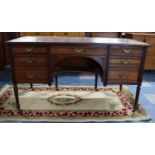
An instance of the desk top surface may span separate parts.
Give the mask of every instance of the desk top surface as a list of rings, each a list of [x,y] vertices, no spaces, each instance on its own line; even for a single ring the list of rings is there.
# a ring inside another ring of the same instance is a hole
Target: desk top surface
[[[141,46],[145,47],[149,46],[149,44],[142,42],[131,39],[113,38],[107,38],[89,37],[67,37],[43,36],[24,36],[26,37],[22,37],[7,41],[6,44],[90,44],[107,45],[116,45],[133,46]]]

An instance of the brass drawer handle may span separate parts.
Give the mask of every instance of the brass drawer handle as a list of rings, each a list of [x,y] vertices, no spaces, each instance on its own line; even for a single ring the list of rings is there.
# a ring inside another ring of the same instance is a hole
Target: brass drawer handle
[[[28,52],[32,52],[33,50],[33,48],[25,48],[25,51]]]
[[[35,77],[37,74],[35,73],[26,73],[27,78],[31,79]]]
[[[75,52],[81,52],[85,49],[82,48],[75,48]]]
[[[124,72],[123,72],[119,74],[119,77],[123,79],[124,79],[128,78],[129,74],[130,73]]]
[[[130,63],[130,60],[122,60],[121,62],[126,65]]]
[[[126,54],[128,54],[132,51],[129,49],[123,49],[123,52]]]
[[[28,60],[27,58],[27,63],[31,64],[34,63],[34,59],[33,58],[29,58]]]

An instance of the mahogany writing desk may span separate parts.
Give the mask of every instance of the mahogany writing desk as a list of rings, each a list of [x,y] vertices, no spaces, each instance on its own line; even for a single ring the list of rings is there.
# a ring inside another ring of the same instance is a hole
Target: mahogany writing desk
[[[20,110],[20,105],[18,95],[18,90],[17,83],[47,83],[50,85],[53,80],[54,72],[57,65],[68,58],[76,60],[75,58],[84,58],[87,62],[87,60],[95,62],[99,67],[101,71],[101,77],[105,86],[109,84],[116,84],[120,85],[120,90],[122,90],[122,85],[125,84],[133,85],[137,85],[136,97],[133,111],[138,109],[138,100],[140,92],[145,59],[148,45],[149,44],[130,39],[108,38],[99,38],[77,37],[52,37],[34,36],[32,37],[23,37],[8,41],[6,43],[10,50],[11,59],[12,75],[17,109]],[[82,66],[84,63],[78,62]],[[90,64],[90,69],[92,67]]]

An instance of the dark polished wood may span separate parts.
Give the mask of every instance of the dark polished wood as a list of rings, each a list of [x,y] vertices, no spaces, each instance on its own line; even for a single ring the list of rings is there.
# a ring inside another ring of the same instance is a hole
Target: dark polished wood
[[[30,37],[23,37],[8,41],[6,43],[10,50],[12,57],[12,64],[11,62],[14,88],[16,97],[17,105],[18,110],[20,108],[19,103],[18,94],[16,86],[16,83],[45,83],[49,84],[54,81],[54,77],[58,75],[55,74],[57,68],[62,67],[64,71],[66,67],[70,69],[74,68],[73,70],[92,70],[97,68],[105,87],[107,84],[116,84],[120,85],[120,90],[122,90],[122,84],[130,84],[137,85],[137,90],[134,108],[134,110],[138,110],[138,101],[142,80],[146,51],[148,44],[130,39],[109,38],[87,37],[54,37],[44,36],[34,37]],[[97,90],[97,76],[96,74],[95,87]],[[57,87],[57,76],[56,78],[56,89]]]
[[[17,110],[21,111],[20,110],[20,106],[18,94],[18,90],[17,83],[14,83],[14,88],[13,86],[14,90],[15,93],[14,93],[16,101],[16,106]]]
[[[11,48],[8,48],[10,55],[11,68],[12,78],[14,93],[16,101],[16,106],[17,110],[21,111],[20,110],[20,106],[18,94],[18,88],[16,79],[15,74],[14,61],[14,56],[11,50]]]
[[[4,45],[5,41],[19,37],[19,33],[17,32],[0,32],[0,69],[5,69],[5,66],[9,64],[10,62],[10,58],[9,54],[8,49],[5,45],[5,43]]]
[[[8,48],[5,46],[5,41],[11,40],[12,39],[17,38],[21,35],[20,34],[19,32],[2,32],[3,45],[4,57],[4,61],[5,65],[10,64],[10,57]]]
[[[142,81],[142,77],[144,70],[145,63],[146,59],[147,49],[146,46],[143,50],[143,54],[141,58],[141,62],[139,71],[138,75],[139,74],[138,78],[138,82],[137,87],[136,94],[134,107],[134,111],[138,109],[138,103],[141,87]]]
[[[120,85],[120,91],[122,91],[123,85]]]

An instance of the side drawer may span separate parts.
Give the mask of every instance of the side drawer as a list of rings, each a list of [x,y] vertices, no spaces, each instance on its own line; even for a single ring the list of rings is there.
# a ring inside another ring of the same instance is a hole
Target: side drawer
[[[16,68],[15,71],[15,77],[17,82],[24,83],[47,83],[48,81],[48,72],[47,68]]]
[[[16,67],[29,66],[33,67],[34,66],[47,66],[48,60],[47,61],[47,56],[45,55],[16,55],[14,58],[14,63]]]
[[[118,47],[111,47],[110,50],[110,56],[115,56],[130,57],[128,56],[133,57],[141,57],[143,54],[143,49],[142,48],[134,47],[120,47],[122,48]]]
[[[57,54],[81,54],[79,55],[84,54],[99,55],[106,55],[107,51],[107,48],[105,47],[99,48],[101,47],[91,47],[87,46],[89,47],[75,46],[52,46],[50,49],[50,53]]]
[[[138,71],[136,70],[125,71],[124,69],[123,71],[117,70],[109,70],[108,73],[108,78],[107,76],[108,80],[107,79],[109,85],[110,84],[114,84],[112,83],[119,84],[128,84],[137,83],[138,81]]]
[[[109,64],[110,66],[115,65],[121,65],[125,67],[126,66],[131,66],[129,65],[134,66],[138,66],[139,68],[141,61],[141,59],[139,58],[132,58],[124,57],[126,58],[116,57],[110,57],[109,60]]]
[[[41,47],[27,46],[14,46],[16,47],[12,47],[12,52],[15,54],[33,54],[34,53],[43,54],[47,52],[47,49],[45,47]]]

